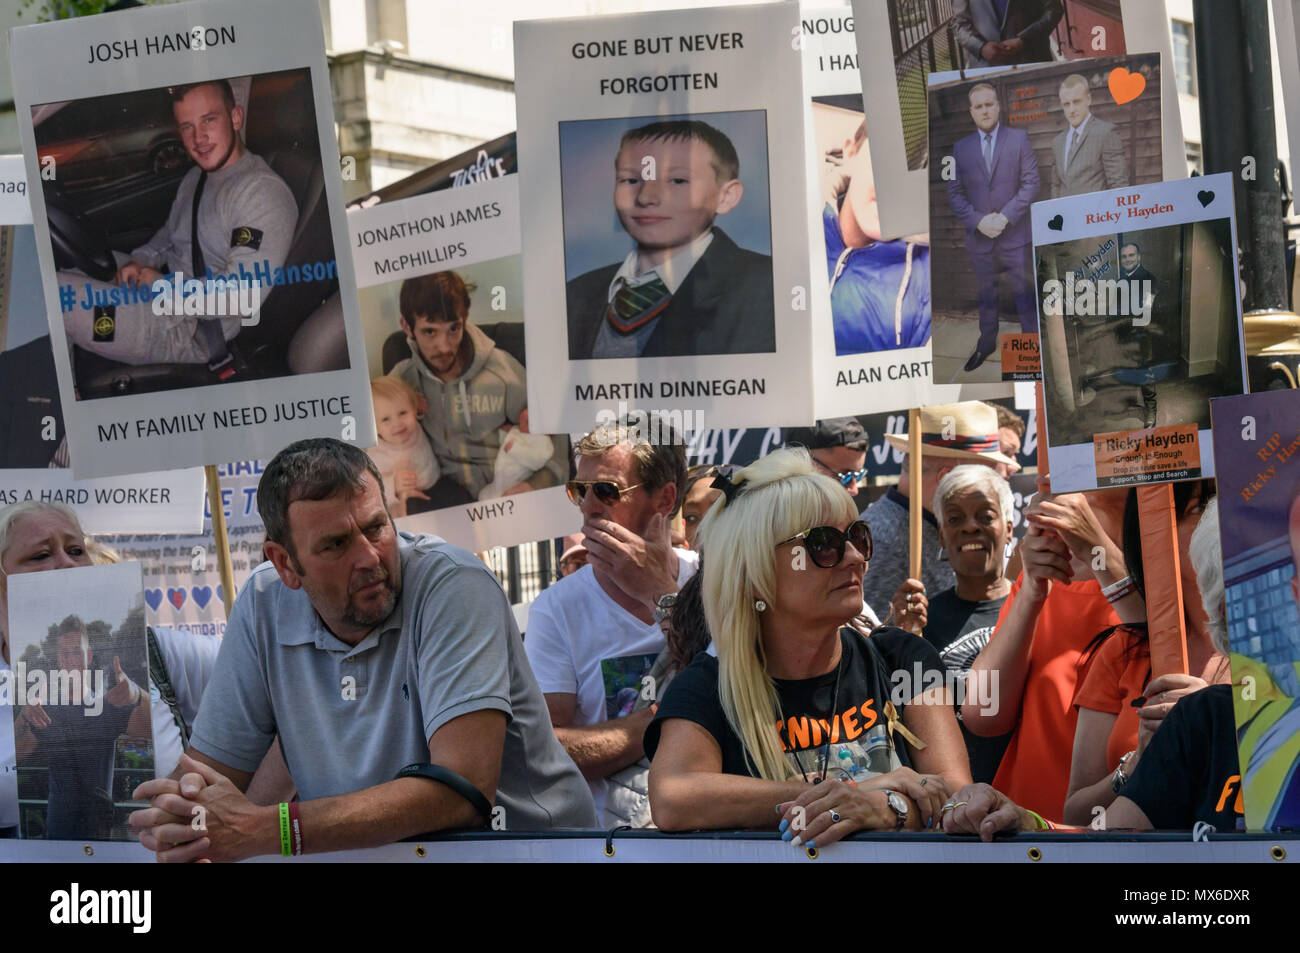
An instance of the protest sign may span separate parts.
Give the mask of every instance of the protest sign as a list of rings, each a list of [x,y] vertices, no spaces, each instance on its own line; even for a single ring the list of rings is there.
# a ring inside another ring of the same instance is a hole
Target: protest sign
[[[249,0],[204,0],[16,28],[12,44],[16,110],[32,197],[38,258],[74,473],[83,478],[207,464],[273,453],[294,439],[318,435],[374,443],[351,259],[337,254],[347,239],[328,75],[316,3],[288,0],[273,10]],[[113,143],[107,155],[83,147],[91,139]]]
[[[767,4],[515,23],[516,85],[529,358],[555,372],[529,384],[533,425],[542,432],[586,431],[600,412],[622,417],[621,408],[664,411],[683,430],[683,414],[702,415],[711,425],[804,424],[811,422],[810,269],[813,253],[797,5]]]
[[[1215,464],[1209,446],[1210,398],[1243,392],[1245,366],[1231,176],[1227,173],[1038,202],[1031,209],[1038,278],[1036,293],[1041,304],[1044,393],[1050,469],[1054,491],[1090,490],[1097,487],[1213,477]]]
[[[209,501],[204,497],[202,532],[189,535],[124,534],[101,537],[98,541],[114,550],[121,558],[142,564],[146,617],[150,625],[183,629],[206,635],[222,635],[225,630],[224,588],[218,570],[218,553],[212,527]],[[256,506],[256,491],[265,463],[253,460],[218,466],[220,493],[229,542],[234,585],[237,590],[261,561],[265,531]],[[80,517],[83,508],[75,507]]]
[[[934,374],[938,384],[960,384],[964,398],[1010,394],[1010,382],[1035,380],[1039,375],[1038,306],[1035,300],[1029,207],[1035,201],[1159,181],[1162,173],[1160,132],[1159,57],[1148,54],[980,72],[975,78],[936,73],[930,77],[930,216],[934,267],[946,279],[932,289],[935,337]]]
[[[801,17],[805,87],[810,96],[814,150],[810,163],[818,200],[812,209],[827,276],[815,272],[813,303],[814,399],[817,419],[909,407],[936,402],[931,375],[930,251],[928,234],[892,241],[882,241],[867,126],[863,114],[852,16],[847,7],[805,11]],[[822,295],[828,293],[829,321]]]
[[[401,530],[432,533],[474,551],[564,535],[581,529],[581,513],[567,501],[563,487],[571,471],[568,435],[537,433],[530,424],[524,340],[526,315],[520,269],[518,175],[509,175],[349,212],[379,442],[368,451],[383,475],[389,506]]]
[[[1296,699],[1300,698],[1300,574],[1300,392],[1286,390],[1213,399],[1213,445],[1218,483],[1219,521],[1225,591],[1225,609],[1233,682],[1233,697],[1240,764],[1237,800],[1244,803],[1246,826],[1251,830],[1300,829],[1300,733],[1295,726]]]
[[[926,102],[928,74],[962,70],[968,78],[985,68],[1067,61],[1084,68],[1086,59],[1138,53],[1163,53],[1167,62],[1173,62],[1164,0],[1029,0],[1001,18],[992,0],[974,0],[963,10],[956,4],[921,4],[898,0],[854,0],[866,118],[872,128],[874,174],[879,188],[881,230],[886,238],[927,231],[927,170],[933,152],[929,145]],[[1163,132],[1166,179],[1186,176],[1177,89],[1170,82],[1162,92],[1166,120]]]
[[[134,808],[129,795],[139,783],[155,777],[144,610],[139,564],[133,563],[10,575],[8,581],[9,635],[12,665],[0,687],[6,696],[4,709],[13,719],[16,754],[20,836],[27,839],[78,840],[135,839],[125,821]]]
[[[87,533],[121,532],[129,529],[177,533],[197,531],[201,520],[202,473],[197,469],[177,470],[86,480],[73,480],[39,273],[35,238],[27,195],[22,156],[0,156],[0,507],[30,499],[78,504]]]

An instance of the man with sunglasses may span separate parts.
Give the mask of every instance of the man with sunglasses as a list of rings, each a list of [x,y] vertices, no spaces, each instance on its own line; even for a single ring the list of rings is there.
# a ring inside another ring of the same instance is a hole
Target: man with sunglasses
[[[815,467],[840,482],[852,496],[857,496],[859,482],[866,477],[865,461],[869,440],[865,429],[855,417],[821,419],[811,428],[792,428],[785,433],[785,446],[802,446],[809,451]]]
[[[656,699],[658,687],[644,678],[666,643],[658,622],[697,565],[697,555],[671,546],[669,523],[681,504],[686,478],[685,445],[677,431],[653,413],[648,421],[622,419],[599,426],[578,443],[576,478],[566,484],[571,501],[581,509],[588,564],[544,590],[531,606],[524,648],[545,698],[557,737],[589,782],[599,815],[604,815],[609,776],[643,759],[642,734],[653,716],[655,705],[629,712],[636,698],[648,691]],[[659,443],[651,443],[647,436],[658,435]]]

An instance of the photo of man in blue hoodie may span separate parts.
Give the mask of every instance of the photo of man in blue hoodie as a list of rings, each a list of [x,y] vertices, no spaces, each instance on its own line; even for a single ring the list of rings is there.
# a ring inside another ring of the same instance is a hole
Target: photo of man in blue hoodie
[[[914,237],[882,242],[865,123],[861,121],[852,137],[825,153],[826,202],[822,212],[830,285],[831,305],[837,357],[923,346],[931,339],[929,244]]]

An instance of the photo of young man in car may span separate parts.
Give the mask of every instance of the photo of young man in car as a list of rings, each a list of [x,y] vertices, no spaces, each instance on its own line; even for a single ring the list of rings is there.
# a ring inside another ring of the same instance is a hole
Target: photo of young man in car
[[[154,303],[142,292],[167,275],[181,271],[187,280],[248,274],[250,282],[259,267],[264,274],[283,265],[298,221],[298,207],[290,187],[263,158],[250,151],[244,142],[245,112],[236,99],[230,81],[221,79],[174,87],[169,90],[177,133],[194,165],[182,179],[165,222],[149,241],[126,254],[114,250],[117,270],[113,281],[100,281],[77,270],[62,269],[58,272],[65,330],[70,344],[125,364],[183,363],[206,364],[213,369],[228,364],[227,343],[239,333],[244,316],[225,307],[222,315],[155,313]],[[253,300],[264,300],[271,289],[262,287]]]

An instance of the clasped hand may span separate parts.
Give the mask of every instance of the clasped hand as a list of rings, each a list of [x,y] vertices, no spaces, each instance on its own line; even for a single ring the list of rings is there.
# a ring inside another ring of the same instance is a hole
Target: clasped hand
[[[977,227],[980,232],[991,239],[996,239],[1007,227],[1009,220],[999,212],[990,212],[981,219]]]
[[[829,780],[811,787],[794,800],[777,805],[783,821],[781,828],[788,841],[798,837],[800,845],[826,846],[858,830],[893,830],[897,825],[897,816],[889,805],[883,792],[892,790],[910,800],[923,828],[938,827],[941,806],[951,793],[950,785],[939,775],[921,775],[909,768],[900,769],[854,784],[839,780]],[[839,818],[838,822],[832,818],[832,810]]]
[[[131,797],[136,800],[149,800],[151,807],[132,812],[128,824],[146,848],[155,852],[158,861],[166,863],[233,861],[256,855],[254,828],[266,808],[258,808],[227,778],[206,764],[182,754],[179,764],[185,772],[179,780],[169,778],[150,780],[138,786]]]

